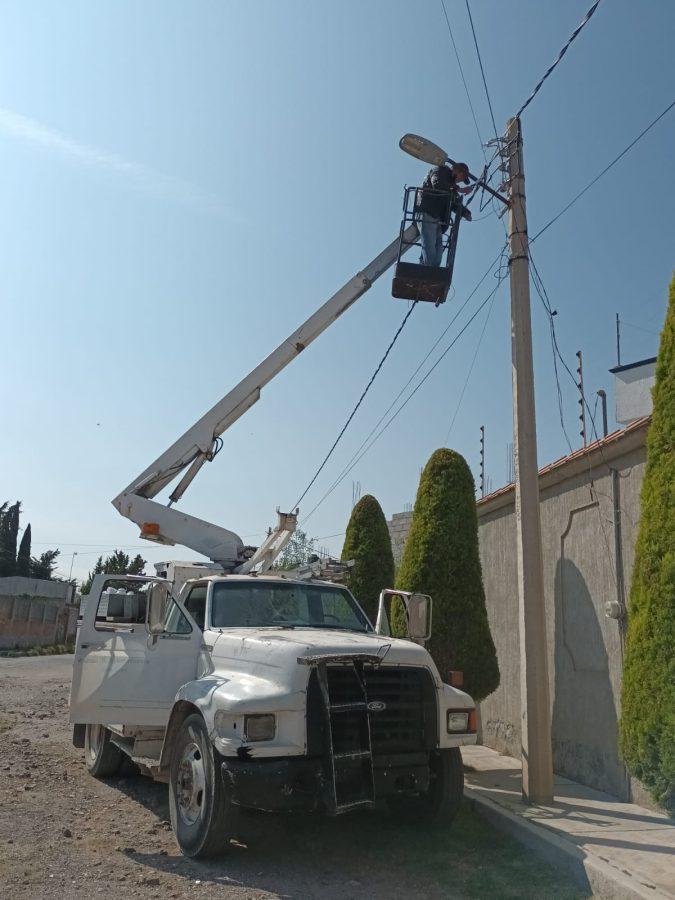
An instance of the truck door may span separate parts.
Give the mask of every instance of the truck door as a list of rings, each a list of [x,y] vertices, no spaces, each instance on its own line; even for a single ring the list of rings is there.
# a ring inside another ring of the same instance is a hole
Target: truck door
[[[71,691],[70,721],[74,723],[162,726],[167,724],[175,695],[181,686],[197,677],[203,633],[194,619],[173,597],[168,599],[165,616],[165,632],[150,635],[145,619],[145,598],[150,584],[157,579],[139,577],[98,575],[95,579],[78,630]]]

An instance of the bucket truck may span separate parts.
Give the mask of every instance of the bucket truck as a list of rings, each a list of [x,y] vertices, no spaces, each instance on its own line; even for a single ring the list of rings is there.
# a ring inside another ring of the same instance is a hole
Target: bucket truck
[[[127,756],[147,775],[168,783],[172,827],[182,853],[199,859],[223,852],[235,831],[240,808],[337,814],[378,805],[409,821],[452,818],[462,800],[463,776],[459,746],[476,742],[476,709],[470,696],[445,682],[423,644],[430,634],[431,597],[390,590],[382,591],[375,628],[347,587],[303,573],[271,574],[270,568],[296,528],[298,510],[278,514],[277,526],[258,549],[247,547],[235,532],[188,515],[175,507],[203,464],[217,456],[225,430],[259,400],[262,388],[342,314],[397,260],[400,240],[396,240],[330,298],[314,314],[114,499],[116,509],[140,527],[142,537],[167,545],[180,544],[207,557],[211,563],[160,563],[157,576],[95,575],[78,631],[70,703],[74,745],[84,749],[87,769],[97,778],[113,777]],[[391,638],[388,617],[392,602],[402,603],[409,639]],[[165,506],[155,499],[161,490],[180,477]],[[416,228],[412,224],[403,237],[412,244]]]

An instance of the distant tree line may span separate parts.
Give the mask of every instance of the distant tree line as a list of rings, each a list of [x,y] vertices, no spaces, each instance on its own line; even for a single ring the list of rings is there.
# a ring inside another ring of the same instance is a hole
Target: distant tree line
[[[45,551],[37,557],[31,555],[31,523],[27,524],[19,542],[21,500],[11,504],[7,501],[0,504],[0,577],[21,576],[50,580],[55,578],[56,562],[60,552],[58,549]]]
[[[143,573],[146,561],[138,554],[133,558],[121,550],[115,550],[112,554],[104,559],[100,555],[92,571],[89,572],[88,576],[82,584],[80,590],[84,596],[90,592],[94,576],[98,574],[124,574],[139,575]]]

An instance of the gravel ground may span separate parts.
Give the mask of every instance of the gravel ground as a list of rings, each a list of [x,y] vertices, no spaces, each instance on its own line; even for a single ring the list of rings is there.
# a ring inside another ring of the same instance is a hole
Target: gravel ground
[[[397,828],[384,817],[373,815],[335,818],[246,815],[240,841],[232,844],[229,854],[216,864],[195,863],[180,856],[168,825],[167,787],[135,775],[100,782],[86,773],[82,752],[72,747],[67,717],[72,655],[0,660],[0,895],[14,898],[94,898],[100,894],[108,900],[121,900],[130,896],[172,898],[198,897],[231,900],[285,898],[344,900],[351,898],[489,898],[572,898],[584,896],[569,881],[514,842],[497,832],[466,808],[451,827],[427,832]]]

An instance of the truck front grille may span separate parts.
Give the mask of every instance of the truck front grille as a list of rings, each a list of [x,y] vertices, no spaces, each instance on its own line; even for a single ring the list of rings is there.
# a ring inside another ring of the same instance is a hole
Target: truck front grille
[[[434,748],[437,742],[436,705],[435,687],[431,674],[427,669],[416,667],[398,667],[381,665],[377,667],[365,666],[364,671],[367,701],[384,707],[369,710],[372,750],[375,757],[423,751]],[[328,666],[328,683],[331,704],[346,704],[362,700],[363,696],[353,668],[349,666]],[[308,692],[308,753],[312,754],[324,751],[325,723],[316,671],[311,674]],[[336,753],[350,751],[358,742],[359,718],[357,714],[344,711],[332,717],[333,746]]]

